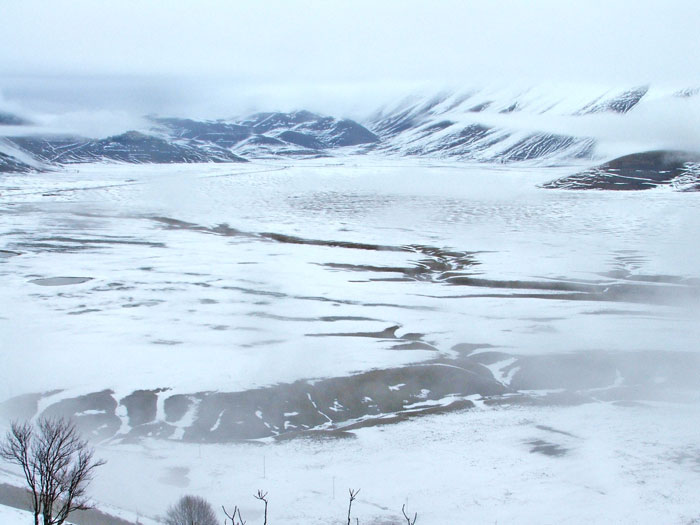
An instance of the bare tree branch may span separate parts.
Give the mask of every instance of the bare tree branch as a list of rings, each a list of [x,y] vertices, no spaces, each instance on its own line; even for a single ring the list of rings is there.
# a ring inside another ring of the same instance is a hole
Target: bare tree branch
[[[39,516],[42,516],[43,525],[62,525],[72,511],[92,508],[85,492],[93,477],[94,470],[106,462],[94,459],[94,453],[86,441],[81,438],[74,424],[69,420],[62,418],[40,418],[34,426],[28,423],[12,423],[11,428],[0,445],[0,457],[21,467],[27,484],[31,493],[31,502],[35,525],[39,525]]]
[[[228,519],[231,519],[232,525],[244,525],[247,523],[243,519],[240,512],[240,508],[238,506],[234,506],[233,512],[230,516],[222,504],[222,508],[224,513]],[[238,514],[238,522],[235,521],[236,517],[236,514]],[[225,519],[224,525],[226,525],[226,521]]]
[[[408,525],[415,525],[417,518],[417,511],[414,515],[413,520],[411,520],[405,511],[405,504],[403,504],[402,507],[402,512],[406,520]]]
[[[351,510],[353,501],[356,499],[357,495],[360,491],[362,489],[352,490],[354,489],[349,489],[349,499],[348,516],[347,525],[351,525]]]
[[[263,493],[263,491],[259,489],[254,497],[259,500],[263,501],[265,506],[264,511],[264,524],[262,525],[267,525],[268,502],[267,497],[267,492]]]

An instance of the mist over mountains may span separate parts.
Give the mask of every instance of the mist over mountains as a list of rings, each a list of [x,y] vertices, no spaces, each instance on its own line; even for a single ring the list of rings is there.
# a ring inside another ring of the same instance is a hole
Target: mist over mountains
[[[674,124],[661,123],[658,134],[653,133],[655,122],[662,118],[683,125],[679,115],[685,110],[697,108],[699,89],[661,90],[646,85],[617,90],[596,88],[561,89],[557,87],[480,89],[417,94],[387,105],[358,120],[300,110],[289,112],[259,112],[236,118],[210,120],[151,115],[142,118],[140,128],[105,137],[89,137],[43,128],[22,115],[9,112],[0,112],[0,172],[19,172],[58,169],[70,165],[95,162],[160,163],[242,162],[258,159],[290,158],[297,159],[370,154],[388,156],[437,158],[489,163],[534,163],[550,166],[610,160],[618,156],[655,151],[692,151],[697,137],[667,132]],[[630,173],[613,172],[616,177],[627,177],[645,169],[663,173],[642,184],[610,182],[602,169],[572,185],[565,181],[549,186],[566,188],[637,189],[671,183],[672,179],[688,175],[687,164],[695,158],[692,154],[678,157],[682,161],[649,165],[647,156],[644,167],[628,162],[622,165]]]

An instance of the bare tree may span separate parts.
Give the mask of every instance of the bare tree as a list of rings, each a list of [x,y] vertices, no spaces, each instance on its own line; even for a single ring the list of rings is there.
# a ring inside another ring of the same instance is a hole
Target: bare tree
[[[353,501],[355,500],[357,495],[360,491],[362,489],[352,490],[354,489],[349,489],[349,501],[348,514],[347,525],[351,525],[351,510]],[[358,522],[359,524],[359,519]]]
[[[228,519],[231,519],[231,525],[245,525],[246,521],[242,518],[239,506],[234,506],[233,512],[230,516],[222,504],[222,508],[224,513]],[[227,525],[227,520],[225,518],[224,525]],[[238,521],[236,521],[236,516],[238,513]]]
[[[106,462],[94,459],[94,451],[81,437],[75,426],[70,420],[62,418],[40,418],[36,424],[14,422],[4,440],[0,442],[0,457],[21,467],[31,494],[31,509],[34,514],[34,524],[39,525],[39,516],[43,518],[43,525],[62,525],[72,511],[92,509],[86,495],[86,489],[93,477],[93,471]]]
[[[417,518],[417,511],[414,515],[413,519],[411,520],[409,516],[406,514],[405,509],[405,504],[403,504],[402,507],[402,511],[403,515],[406,520],[408,525],[415,525]]]
[[[199,496],[187,495],[180,498],[177,503],[169,507],[166,514],[165,521],[166,525],[219,525],[212,505],[207,500]]]
[[[256,495],[254,495],[255,498],[264,502],[265,507],[264,510],[264,524],[262,525],[267,525],[267,517],[268,507],[267,492],[263,493],[263,491],[262,490],[258,490]],[[239,512],[239,516],[240,518],[240,514]]]

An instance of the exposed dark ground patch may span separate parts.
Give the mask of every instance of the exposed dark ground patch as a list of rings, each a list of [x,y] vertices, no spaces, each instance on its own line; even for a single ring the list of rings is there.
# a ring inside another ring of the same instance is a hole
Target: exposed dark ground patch
[[[157,339],[157,340],[152,341],[153,344],[172,346],[179,345],[183,343],[182,341],[176,340]]]
[[[13,398],[9,401],[0,404],[0,417],[3,417],[7,419],[12,419],[20,415],[27,417],[30,415],[36,414],[38,410],[38,403],[42,398],[49,397],[60,392],[60,390],[56,390],[39,393],[24,394]]]
[[[233,228],[226,224],[209,227],[165,217],[151,217],[151,219],[162,224],[171,229],[183,229],[230,237],[240,237],[256,240],[263,240],[287,244],[313,246],[382,252],[414,253],[425,256],[420,260],[415,262],[409,267],[392,267],[370,266],[330,263],[321,264],[331,269],[349,271],[393,273],[399,273],[411,279],[422,280],[430,280],[434,278],[439,278],[448,272],[458,272],[480,264],[476,258],[477,252],[464,252],[454,251],[423,245],[407,245],[399,246],[352,242],[348,241],[311,239],[272,232],[246,232]]]
[[[158,394],[166,390],[164,389],[157,389],[155,390],[138,390],[121,399],[120,404],[126,408],[128,417],[130,422],[134,422],[136,426],[148,423],[156,419]]]
[[[68,312],[67,311],[67,315],[82,315],[101,311],[100,309],[88,308],[84,309],[74,311]]]
[[[680,465],[684,465],[696,472],[700,472],[700,448],[695,447],[673,453],[670,457],[671,460]]]
[[[103,250],[111,246],[134,246],[144,248],[165,248],[166,244],[159,242],[142,240],[129,237],[116,236],[88,237],[48,236],[28,240],[11,242],[7,246],[13,250],[0,250],[0,258],[20,255],[21,251],[41,253],[41,252],[64,253],[79,253]],[[81,226],[77,224],[76,229],[80,231]],[[27,232],[13,232],[17,234],[23,234]]]
[[[523,299],[533,299],[622,303],[665,305],[673,306],[685,303],[700,303],[700,287],[693,285],[649,285],[630,283],[617,283],[593,285],[582,285],[575,283],[564,283],[556,281],[502,281],[464,277],[449,283],[464,286],[490,288],[504,290],[499,293],[479,293],[448,295],[439,295],[420,294],[425,297],[445,299],[494,298]],[[540,293],[534,293],[529,290],[540,290]],[[509,290],[523,290],[515,293]]]
[[[77,284],[81,284],[93,279],[90,277],[52,277],[48,278],[44,278],[34,279],[28,282],[42,286],[61,286]]]
[[[237,392],[198,392],[169,395],[169,389],[138,390],[119,400],[108,390],[62,400],[50,405],[43,414],[74,416],[81,430],[95,440],[112,439],[134,440],[146,436],[195,442],[226,442],[274,437],[281,439],[297,437],[349,437],[352,430],[364,427],[397,423],[413,417],[471,408],[476,398],[486,406],[569,406],[595,402],[640,406],[646,401],[679,400],[700,390],[700,357],[692,353],[670,352],[598,352],[529,356],[493,351],[468,354],[486,345],[466,345],[456,358],[442,357],[418,364],[370,371],[343,377],[299,381]],[[0,404],[0,413],[8,417],[31,417],[36,415],[38,403],[44,394],[16,397]],[[514,358],[507,368],[513,372],[509,384],[499,382],[486,366]],[[126,434],[118,434],[122,421],[116,414],[119,406],[123,407],[130,428]],[[163,395],[164,421],[155,420],[158,397]],[[564,431],[541,425],[538,430],[569,437],[575,437]]]
[[[50,417],[70,416],[74,418],[77,426],[89,439],[100,440],[113,436],[118,430],[121,424],[120,420],[116,415],[117,403],[111,390],[105,390],[71,398],[63,399],[47,407],[41,414]]]
[[[396,331],[401,327],[398,324],[377,332],[359,332],[337,333],[326,333],[306,334],[307,336],[318,337],[361,337],[381,339],[397,339]]]
[[[546,425],[536,425],[536,428],[546,431],[550,432],[564,435],[570,437],[578,437],[568,432],[557,429],[554,428]]]
[[[96,509],[92,509],[85,511],[76,511],[70,514],[69,521],[78,525],[137,525],[132,522],[104,513]],[[0,483],[0,504],[23,510],[29,510],[29,493],[26,489],[13,486],[8,484]]]
[[[159,242],[143,241],[135,239],[125,238],[75,238],[69,237],[55,236],[36,239],[39,242],[58,242],[70,244],[85,245],[126,245],[152,247],[156,247],[161,248],[167,246],[163,243]]]
[[[354,321],[381,321],[378,319],[369,317],[355,316],[329,316],[311,317],[291,316],[287,316],[272,314],[265,312],[251,312],[246,315],[279,321],[304,322],[325,322]]]
[[[374,281],[425,281],[455,286],[504,290],[499,293],[446,296],[424,295],[436,298],[449,298],[492,297],[636,303],[670,305],[682,302],[700,302],[700,282],[675,276],[638,274],[626,267],[597,281],[539,280],[506,280],[490,279],[478,276],[480,263],[477,251],[458,251],[423,245],[383,245],[335,240],[319,240],[268,232],[259,233],[242,231],[225,224],[209,227],[165,217],[149,217],[170,229],[183,229],[210,234],[291,244],[383,252],[414,253],[423,257],[404,266],[367,265],[330,262],[318,264],[332,271],[352,272],[378,275],[367,280]],[[281,298],[284,294],[250,289],[248,293],[266,294]],[[330,300],[325,298],[295,296],[294,299],[307,299]],[[331,300],[343,304],[357,304],[342,300]],[[380,306],[369,303],[364,306]],[[247,289],[232,287],[241,291]],[[389,278],[385,274],[395,274]]]
[[[526,443],[531,446],[530,451],[532,453],[537,453],[553,457],[560,457],[566,455],[570,450],[558,444],[548,442],[543,440],[533,440]]]
[[[320,296],[290,295],[280,292],[235,286],[224,286],[220,289],[227,290],[233,290],[252,295],[275,298],[290,298],[298,300],[330,303],[334,304],[355,305],[366,307],[388,307],[400,309],[432,311],[436,309],[434,307],[391,303],[384,303],[364,302],[352,300]],[[253,304],[270,304],[266,302],[257,302]]]

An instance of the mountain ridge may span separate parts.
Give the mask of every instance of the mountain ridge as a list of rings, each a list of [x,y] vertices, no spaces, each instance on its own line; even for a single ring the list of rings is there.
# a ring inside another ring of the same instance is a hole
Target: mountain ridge
[[[607,114],[623,120],[641,106],[660,100],[684,100],[697,97],[700,93],[696,88],[667,92],[644,86],[615,90],[605,89],[557,90],[549,87],[481,89],[412,95],[393,105],[383,107],[361,121],[319,114],[308,110],[260,112],[233,119],[206,120],[148,115],[143,128],[99,139],[71,136],[9,133],[0,143],[0,172],[25,172],[87,162],[162,163],[189,162],[244,162],[248,160],[284,158],[296,159],[371,154],[387,156],[420,157],[503,164],[525,162],[546,166],[606,160],[599,150],[600,140],[585,132],[566,131],[560,126],[547,125],[548,119],[562,119],[572,122],[595,115]],[[11,113],[0,113],[0,127],[14,131],[31,123],[27,120]]]

